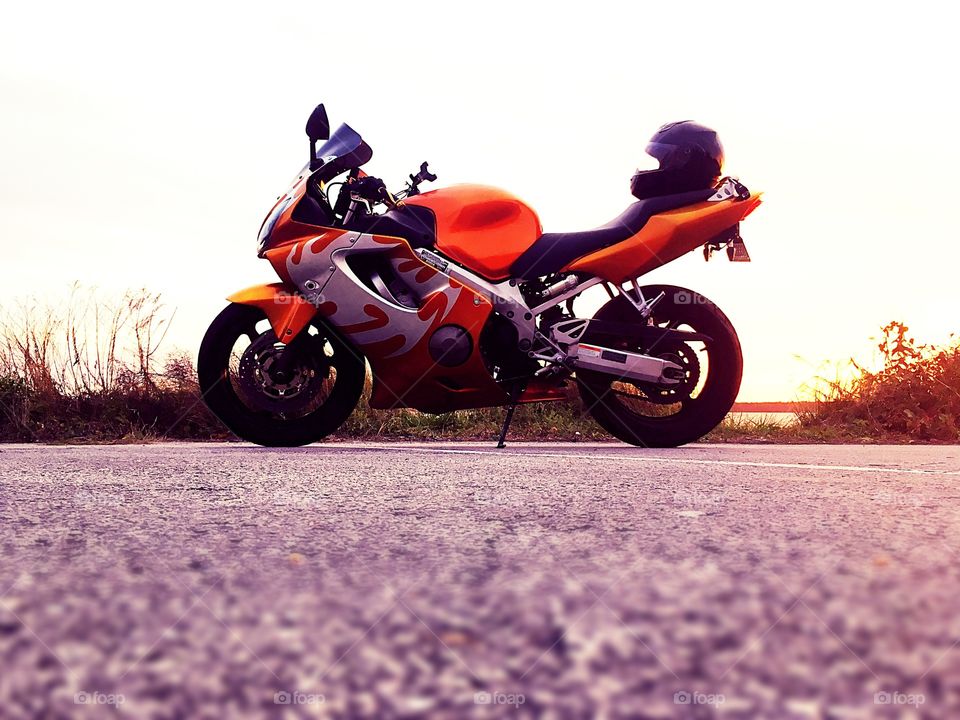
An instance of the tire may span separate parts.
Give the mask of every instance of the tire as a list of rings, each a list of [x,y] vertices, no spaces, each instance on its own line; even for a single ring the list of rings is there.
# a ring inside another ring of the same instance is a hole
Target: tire
[[[264,313],[257,308],[234,303],[225,308],[213,321],[203,339],[198,356],[198,378],[203,399],[209,409],[239,438],[264,446],[277,447],[301,446],[317,441],[333,432],[350,416],[362,394],[365,377],[365,360],[316,317],[287,347],[278,343]],[[294,367],[293,378],[300,384],[293,388],[272,381],[283,372],[270,370],[285,353],[296,353],[285,357]],[[244,337],[249,341],[247,349],[241,352],[237,347]]]
[[[687,372],[683,391],[665,390],[661,387],[619,381],[613,376],[594,372],[578,371],[576,380],[582,401],[595,421],[614,437],[633,445],[658,448],[675,447],[697,440],[717,426],[731,409],[739,391],[742,375],[742,354],[739,341],[732,324],[717,306],[698,293],[668,284],[642,287],[644,297],[653,298],[664,292],[664,296],[651,313],[654,324],[689,329],[710,337],[709,343],[674,343],[672,347],[643,348],[623,342],[618,348],[668,357],[676,362],[679,357]],[[595,315],[594,319],[621,322],[644,322],[637,310],[625,297],[617,296],[605,304]],[[696,387],[692,387],[694,372],[697,378]],[[703,354],[707,362],[706,373],[703,366]],[[584,341],[590,341],[588,328]]]

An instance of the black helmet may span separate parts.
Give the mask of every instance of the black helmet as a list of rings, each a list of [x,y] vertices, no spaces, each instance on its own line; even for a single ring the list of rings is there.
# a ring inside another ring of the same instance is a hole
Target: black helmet
[[[639,199],[681,193],[710,188],[716,183],[720,176],[724,160],[723,148],[716,131],[689,120],[666,124],[656,132],[645,151],[660,162],[659,170],[637,171],[631,181],[631,193]]]

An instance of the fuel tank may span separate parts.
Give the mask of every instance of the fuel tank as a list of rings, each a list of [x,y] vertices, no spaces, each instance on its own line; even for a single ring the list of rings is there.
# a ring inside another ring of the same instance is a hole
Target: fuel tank
[[[490,186],[462,184],[427,192],[405,199],[406,204],[422,206],[432,210],[436,218],[436,248],[448,257],[490,280],[502,280],[509,277],[509,270],[513,262],[541,236],[542,229],[538,216],[528,205],[506,191]]]

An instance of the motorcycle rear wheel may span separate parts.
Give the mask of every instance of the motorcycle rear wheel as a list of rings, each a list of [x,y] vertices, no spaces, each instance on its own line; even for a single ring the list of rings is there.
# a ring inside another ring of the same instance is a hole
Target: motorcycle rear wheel
[[[643,348],[624,341],[615,346],[620,349],[641,352],[671,360],[685,369],[685,379],[675,388],[617,380],[616,376],[578,370],[576,379],[581,398],[590,415],[608,432],[626,443],[647,447],[675,447],[697,440],[717,426],[731,409],[739,391],[742,374],[742,354],[738,338],[732,324],[718,307],[700,294],[676,286],[656,285],[641,288],[645,298],[651,299],[664,292],[664,297],[654,308],[651,319],[655,325],[700,333],[710,337],[710,342],[661,343],[657,346]],[[594,319],[621,322],[645,322],[633,305],[624,296],[617,296],[606,303],[595,315]],[[588,328],[584,341],[590,341]]]
[[[263,311],[255,307],[233,303],[225,308],[211,324],[202,341],[198,359],[198,377],[202,396],[209,409],[238,437],[260,445],[274,447],[299,446],[315,442],[335,431],[352,413],[362,394],[365,377],[365,360],[316,318],[288,345],[279,343]]]

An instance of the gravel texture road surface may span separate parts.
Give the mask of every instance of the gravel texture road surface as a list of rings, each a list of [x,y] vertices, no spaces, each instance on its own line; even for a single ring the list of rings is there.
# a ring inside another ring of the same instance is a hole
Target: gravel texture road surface
[[[655,451],[616,445],[514,444],[501,452],[482,444],[325,444],[290,451],[235,444],[160,444],[141,446],[0,446],[0,718],[119,717],[156,718],[308,717],[809,718],[960,718],[960,447],[699,446]]]

